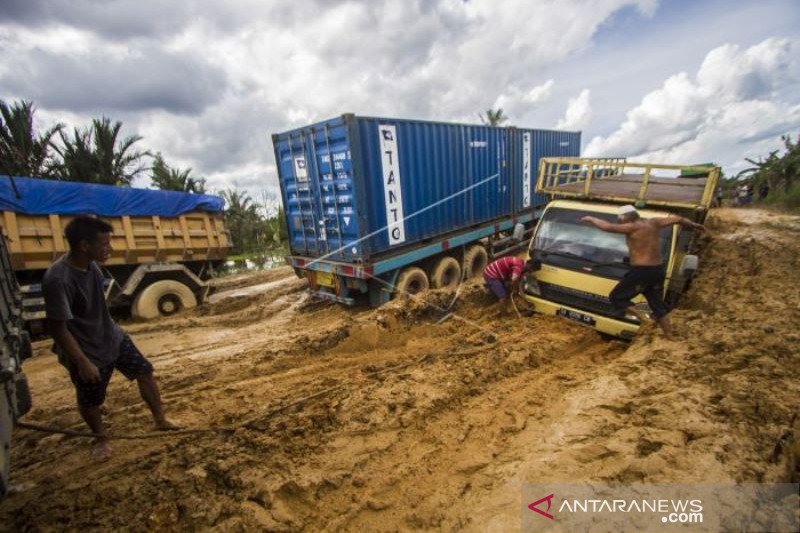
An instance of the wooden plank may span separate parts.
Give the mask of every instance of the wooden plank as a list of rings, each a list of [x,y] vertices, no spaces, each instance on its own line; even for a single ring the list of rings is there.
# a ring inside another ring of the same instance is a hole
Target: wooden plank
[[[184,247],[183,254],[185,255],[192,249],[191,242],[191,238],[189,233],[187,221],[185,215],[180,215],[179,219]]]
[[[3,214],[5,230],[5,234],[7,238],[8,247],[10,253],[21,253],[22,249],[17,221],[16,213],[9,211],[4,211]]]
[[[214,241],[215,233],[212,228],[210,218],[206,213],[203,217],[203,222],[206,229],[208,242],[208,248],[206,251],[207,255],[211,253],[211,249],[214,248]]]
[[[61,217],[56,214],[51,214],[48,216],[50,225],[53,242],[52,260],[54,261],[62,254],[66,252],[65,240],[64,239],[63,230],[61,226]]]
[[[157,261],[161,256],[164,252],[166,247],[163,234],[161,228],[160,216],[152,216],[153,227],[155,232],[157,247],[156,246],[155,257]]]

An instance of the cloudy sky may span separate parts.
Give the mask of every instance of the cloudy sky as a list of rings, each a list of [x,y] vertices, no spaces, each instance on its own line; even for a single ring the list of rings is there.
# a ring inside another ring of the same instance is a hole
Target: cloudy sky
[[[516,126],[581,130],[585,155],[638,157],[667,162],[719,162],[730,174],[747,166],[743,158],[759,156],[779,147],[781,133],[800,134],[800,3],[796,0],[231,0],[0,0],[0,100],[28,99],[36,103],[40,128],[57,122],[82,126],[101,114],[123,122],[126,132],[145,136],[141,147],[162,152],[169,164],[191,167],[215,189],[237,186],[256,196],[277,186],[270,134],[344,113],[478,123],[478,111],[501,105]]]

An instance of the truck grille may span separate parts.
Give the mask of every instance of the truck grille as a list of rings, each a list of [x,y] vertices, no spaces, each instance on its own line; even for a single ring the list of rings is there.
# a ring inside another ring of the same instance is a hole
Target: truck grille
[[[624,312],[620,312],[614,309],[607,297],[597,295],[583,291],[559,286],[547,283],[539,282],[539,286],[542,298],[568,306],[632,323],[637,323],[624,317]]]

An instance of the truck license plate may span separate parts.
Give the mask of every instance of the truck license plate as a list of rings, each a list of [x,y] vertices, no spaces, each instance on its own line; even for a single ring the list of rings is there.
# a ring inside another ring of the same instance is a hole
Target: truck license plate
[[[316,271],[315,275],[316,283],[319,285],[330,287],[334,287],[335,285],[334,275],[332,273]]]
[[[569,319],[589,325],[593,326],[597,323],[594,318],[588,315],[564,308],[559,308],[556,314],[559,316],[565,317]]]

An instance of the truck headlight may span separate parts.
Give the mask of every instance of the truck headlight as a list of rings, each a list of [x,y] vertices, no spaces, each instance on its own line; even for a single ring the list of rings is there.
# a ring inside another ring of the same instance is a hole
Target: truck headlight
[[[523,289],[525,293],[530,295],[541,296],[541,291],[538,283],[535,279],[529,278],[525,280]]]

